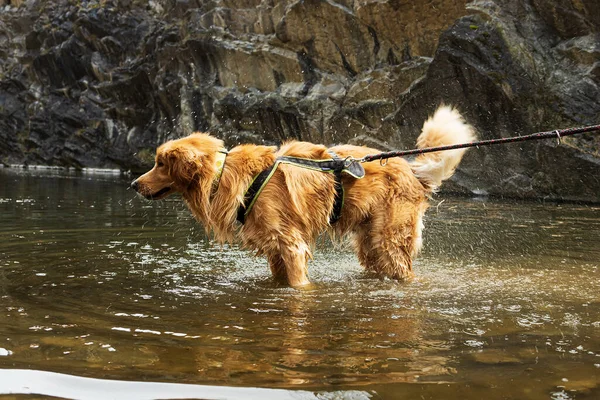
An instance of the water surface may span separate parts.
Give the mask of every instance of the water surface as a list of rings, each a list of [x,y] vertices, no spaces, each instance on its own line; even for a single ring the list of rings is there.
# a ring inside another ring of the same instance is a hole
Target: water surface
[[[427,214],[424,251],[415,264],[416,280],[402,283],[366,276],[350,250],[333,246],[323,239],[309,268],[313,285],[301,291],[275,285],[265,262],[234,246],[213,246],[177,198],[151,203],[126,190],[127,181],[116,176],[29,172],[0,168],[0,368],[6,370],[36,370],[110,380],[255,388],[284,389],[286,394],[313,392],[322,398],[445,399],[600,399],[600,207],[587,205],[504,202],[490,200],[438,198]],[[4,390],[0,371],[0,395]]]

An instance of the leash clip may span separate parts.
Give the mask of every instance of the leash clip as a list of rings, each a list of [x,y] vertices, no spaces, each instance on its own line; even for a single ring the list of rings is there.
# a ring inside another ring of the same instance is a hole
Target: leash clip
[[[344,160],[344,168],[348,168],[349,167],[354,163],[358,161],[360,161],[359,160],[351,156],[347,156]]]

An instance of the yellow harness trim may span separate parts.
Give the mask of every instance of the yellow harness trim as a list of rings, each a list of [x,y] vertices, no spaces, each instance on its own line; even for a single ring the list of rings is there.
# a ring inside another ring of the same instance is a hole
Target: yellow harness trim
[[[217,180],[221,177],[225,163],[226,158],[228,153],[226,149],[220,149],[216,154],[214,167],[215,165],[215,180]]]

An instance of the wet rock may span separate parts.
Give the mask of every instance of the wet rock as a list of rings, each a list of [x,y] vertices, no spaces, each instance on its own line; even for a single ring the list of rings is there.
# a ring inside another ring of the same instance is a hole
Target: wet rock
[[[209,131],[224,138],[229,146],[244,141],[273,144],[292,138],[329,144],[347,142],[387,149],[412,148],[424,119],[442,102],[456,104],[476,127],[482,140],[600,122],[600,55],[599,44],[600,17],[592,0],[479,1],[471,2],[439,0],[416,4],[388,0],[346,1],[316,0],[271,2],[267,0],[217,1],[180,0],[142,1],[91,0],[78,2],[31,0],[0,9],[0,162],[143,170],[147,167],[157,143],[198,130]],[[564,140],[562,145],[544,142],[471,150],[453,179],[444,190],[515,197],[600,201],[598,152],[600,141],[597,135]]]
[[[596,33],[578,37],[561,42],[558,46],[558,51],[568,58],[574,60],[583,65],[591,65],[600,59],[600,33]]]
[[[500,30],[496,20],[489,15],[464,17],[441,36],[437,54],[427,72],[427,77],[417,84],[407,96],[407,102],[397,112],[395,125],[400,126],[404,123],[414,127],[441,101],[454,103],[465,112],[467,119],[477,127],[480,139],[488,139],[526,134],[584,122],[591,124],[597,120],[600,110],[597,101],[600,91],[588,91],[590,81],[576,82],[567,76],[567,64],[562,74],[555,73],[546,79],[556,80],[556,85],[540,82],[519,58],[523,56],[506,41],[506,31]],[[598,201],[597,193],[600,188],[598,177],[600,168],[592,146],[583,147],[581,140],[566,140],[558,147],[554,141],[532,142],[471,150],[454,181],[453,190],[502,196]],[[575,107],[580,120],[575,119]],[[584,96],[590,97],[587,101],[581,101]],[[574,106],[572,112],[564,112]],[[416,129],[411,135],[418,135]],[[572,174],[568,170],[577,172]]]
[[[487,349],[479,352],[472,353],[472,357],[474,361],[481,364],[492,365],[497,365],[501,364],[503,365],[518,364],[522,363],[520,359],[504,351],[500,350],[491,349]]]

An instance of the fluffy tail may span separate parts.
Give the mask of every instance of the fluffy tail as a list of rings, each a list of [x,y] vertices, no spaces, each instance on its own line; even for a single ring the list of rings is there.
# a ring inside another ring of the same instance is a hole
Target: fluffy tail
[[[473,127],[466,123],[464,119],[456,109],[448,106],[441,106],[436,111],[424,124],[420,135],[417,141],[417,148],[423,148],[450,145],[475,141],[476,137]],[[451,177],[467,149],[456,149],[445,151],[426,153],[418,156],[411,164],[412,170],[420,181],[434,193],[443,181]]]

